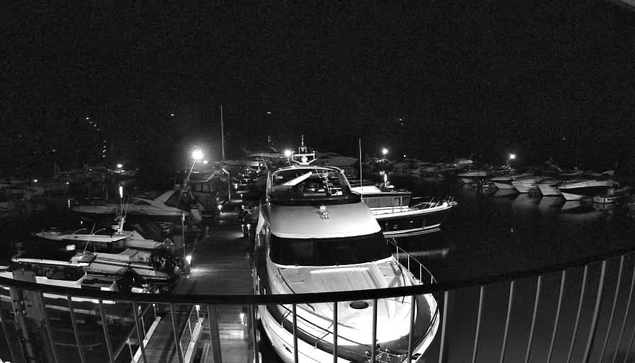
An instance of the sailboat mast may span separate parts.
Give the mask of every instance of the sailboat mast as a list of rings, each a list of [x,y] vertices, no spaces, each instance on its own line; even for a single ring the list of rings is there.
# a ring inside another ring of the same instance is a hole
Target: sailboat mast
[[[363,184],[362,179],[362,151],[361,142],[361,138],[359,138],[359,164],[360,170],[359,174],[360,180],[360,186],[361,188]]]
[[[221,161],[224,161],[225,159],[225,149],[224,132],[224,128],[223,111],[223,107],[224,106],[220,105],[221,126]]]

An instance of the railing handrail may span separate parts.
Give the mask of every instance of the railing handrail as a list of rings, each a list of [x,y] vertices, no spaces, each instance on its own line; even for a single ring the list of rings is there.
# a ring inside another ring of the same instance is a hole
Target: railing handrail
[[[578,259],[548,266],[481,277],[448,282],[400,287],[368,290],[352,290],[348,291],[292,294],[252,295],[175,295],[126,293],[110,291],[96,291],[40,284],[0,277],[0,286],[6,286],[67,296],[108,300],[114,300],[124,302],[155,303],[233,305],[237,304],[246,305],[315,303],[326,303],[336,301],[349,301],[362,299],[377,299],[435,293],[478,286],[547,274],[594,263],[635,252],[635,247],[628,247]]]

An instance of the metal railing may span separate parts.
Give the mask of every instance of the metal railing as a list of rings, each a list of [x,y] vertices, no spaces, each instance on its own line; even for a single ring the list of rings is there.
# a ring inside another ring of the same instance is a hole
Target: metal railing
[[[0,285],[12,289],[10,308],[6,299],[0,306],[0,328],[5,337],[3,345],[10,356],[0,358],[14,362],[60,362],[74,360],[82,362],[110,362],[137,361],[152,362],[150,346],[141,342],[161,339],[151,328],[162,315],[159,311],[169,311],[172,320],[165,339],[175,352],[168,361],[183,362],[206,361],[195,353],[197,344],[206,344],[211,352],[207,361],[222,362],[222,352],[226,337],[220,337],[221,325],[217,309],[234,305],[247,313],[244,333],[250,361],[263,361],[257,351],[263,346],[256,323],[258,305],[274,304],[290,306],[291,322],[297,322],[297,304],[326,303],[333,305],[333,320],[338,321],[338,302],[366,300],[370,301],[398,297],[415,297],[422,294],[435,294],[442,305],[440,328],[434,341],[425,354],[426,362],[482,361],[517,362],[626,362],[634,356],[631,351],[635,337],[635,316],[632,303],[635,284],[635,260],[631,248],[570,262],[517,272],[452,282],[437,282],[406,287],[313,294],[275,295],[163,295],[129,294],[62,288],[9,279],[0,279]],[[44,292],[68,296],[66,313],[71,326],[66,335],[74,339],[74,343],[60,343],[59,326],[51,323],[52,315],[61,312],[43,297]],[[116,307],[127,307],[125,314],[133,316],[124,333],[115,332],[109,318],[112,308],[103,301],[117,301]],[[75,297],[99,299],[94,311],[76,309]],[[299,335],[297,325],[293,325],[292,357],[302,362],[297,342]],[[338,324],[333,324],[333,357],[344,348],[338,338]],[[102,336],[100,348],[91,348],[89,332]],[[373,336],[377,337],[377,310],[373,308]],[[97,325],[90,325],[85,313],[96,319]],[[366,361],[379,362],[374,354]],[[123,358],[126,345],[131,355]],[[407,338],[412,341],[412,326]],[[425,278],[426,272],[422,270],[419,277]],[[210,334],[200,334],[204,327]],[[94,349],[103,352],[95,356]]]

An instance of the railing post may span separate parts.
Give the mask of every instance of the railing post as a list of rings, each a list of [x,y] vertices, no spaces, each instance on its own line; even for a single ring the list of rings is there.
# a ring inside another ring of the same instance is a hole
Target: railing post
[[[537,313],[539,302],[541,291],[542,279],[542,275],[539,275],[537,280],[536,293],[533,312],[532,316],[532,320],[527,346],[526,354],[525,359],[525,363],[529,362],[531,351],[531,347],[533,339],[534,332],[536,319],[537,317]]]
[[[441,336],[440,343],[440,347],[439,358],[438,363],[444,363],[444,357],[445,349],[446,341],[445,343],[447,331],[446,329],[447,325],[448,308],[449,300],[449,291],[445,291],[444,294],[443,311],[441,312],[442,316]]]
[[[584,268],[583,278],[581,290],[579,297],[578,307],[574,327],[570,346],[569,351],[566,362],[569,363],[571,359],[575,342],[581,314],[582,306],[588,278],[588,263]]]
[[[618,351],[620,347],[623,336],[628,318],[630,310],[631,301],[632,301],[633,292],[635,284],[635,266],[634,264],[631,280],[627,303],[625,310],[624,317],[620,331],[618,341],[616,347],[616,351]],[[615,363],[617,358],[617,354],[615,354],[611,363]],[[626,359],[629,357],[627,355]],[[629,349],[630,351],[630,344]]]
[[[588,363],[590,357],[591,347],[593,343],[596,333],[597,327],[597,321],[599,316],[605,278],[606,266],[607,262],[605,259],[602,263],[600,275],[600,280],[597,293],[595,306],[592,321],[587,343],[584,354],[583,361],[584,363]]]
[[[602,361],[605,353],[609,338],[616,308],[616,306],[620,289],[621,281],[623,273],[623,269],[625,257],[623,254],[620,259],[620,263],[614,296],[613,302],[609,319],[607,327],[607,332],[604,340],[599,359],[600,363]]]
[[[170,311],[172,323],[173,334],[175,347],[177,351],[177,354],[179,363],[183,363],[184,359],[182,349],[180,343],[180,339],[179,339],[176,325],[176,321],[174,304],[170,302]]]
[[[484,290],[485,286],[481,285],[480,287],[479,300],[477,318],[477,322],[475,335],[473,351],[472,358],[472,363],[476,363],[478,345],[479,339],[481,319],[483,302],[484,294]]]
[[[292,311],[293,333],[293,342],[294,348],[293,346],[294,363],[298,363],[299,361],[299,355],[298,357],[299,351],[298,343],[297,330],[297,306],[294,302],[292,305]]]
[[[217,313],[216,305],[207,305],[206,307],[210,329],[210,342],[212,351],[213,363],[222,363],[221,347]],[[257,349],[258,343],[256,340],[255,329],[252,328],[252,332],[254,333],[254,349],[256,356],[255,362],[258,363],[257,355],[258,353]],[[252,326],[256,325],[255,315],[253,312],[253,305],[250,308],[250,318]]]
[[[146,331],[142,331],[141,325],[139,321],[139,310],[140,306],[136,303],[138,302],[133,302],[133,314],[135,322],[136,329],[137,331],[137,335],[139,342],[139,347],[143,357],[144,363],[148,363],[145,351],[144,341],[143,339]]]
[[[333,309],[333,363],[337,363],[338,359],[337,357],[338,355],[337,343],[338,337],[338,302],[336,301],[332,304],[334,304]]]
[[[415,324],[415,315],[416,299],[416,295],[412,295],[411,298],[410,324],[409,325],[408,346],[407,357],[412,357],[413,341],[413,332]],[[430,318],[434,319],[434,314],[432,314]]]
[[[377,305],[378,303],[378,299],[373,299],[373,309],[372,328],[372,332],[371,353],[370,351],[371,357],[371,363],[375,363],[376,361],[376,356],[375,351],[376,353],[377,333],[377,319],[378,309]]]
[[[555,341],[561,309],[566,279],[567,271],[563,270],[561,274],[561,280],[558,300],[555,318],[554,319],[554,325],[548,352],[546,363],[550,363],[551,357],[552,357],[553,349]]]
[[[514,294],[515,280],[512,280],[510,284],[507,313],[504,332],[500,358],[499,363],[503,363],[506,350],[506,346],[508,337],[509,327],[513,302]]]
[[[113,355],[112,344],[110,338],[108,329],[108,325],[104,311],[103,306],[103,300],[99,298],[99,306],[100,314],[102,322],[102,326],[105,338],[106,344],[107,349],[109,357],[109,361],[110,363],[114,363],[115,359]]]
[[[80,338],[77,329],[76,318],[75,320],[74,310],[72,304],[72,300],[71,296],[68,296],[67,299],[70,313],[71,321],[72,326],[76,341],[80,358],[81,362],[85,363],[85,358],[81,344]]]

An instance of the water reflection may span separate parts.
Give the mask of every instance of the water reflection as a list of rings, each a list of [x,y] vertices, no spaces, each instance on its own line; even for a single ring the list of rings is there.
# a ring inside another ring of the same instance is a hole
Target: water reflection
[[[493,195],[498,198],[511,198],[516,197],[519,193],[514,189],[510,189],[502,190],[498,189]]]

